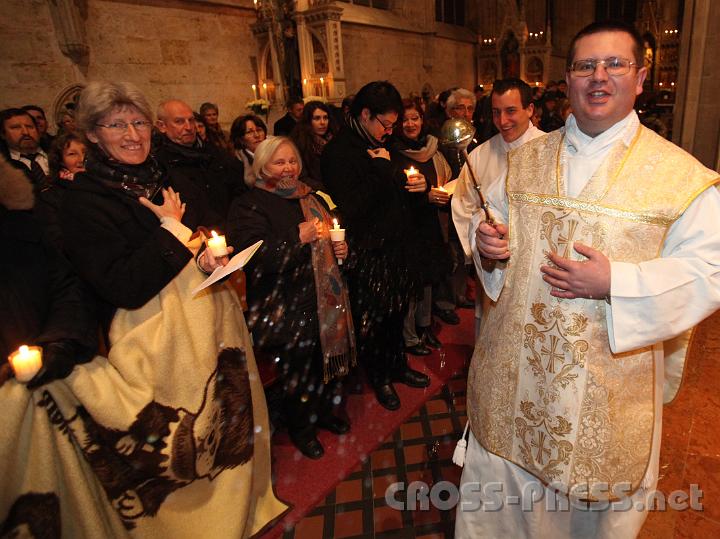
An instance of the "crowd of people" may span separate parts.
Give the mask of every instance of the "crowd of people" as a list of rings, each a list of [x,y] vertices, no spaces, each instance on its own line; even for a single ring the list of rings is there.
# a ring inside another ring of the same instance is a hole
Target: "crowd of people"
[[[685,261],[694,256],[701,267],[712,266],[709,244],[685,229],[717,211],[717,192],[702,192],[718,178],[640,126],[632,107],[646,73],[634,30],[614,24],[588,27],[575,38],[568,56],[568,79],[537,89],[518,79],[497,80],[487,95],[482,89],[449,88],[434,101],[402,96],[389,81],[369,82],[338,109],[321,101],[288,100],[287,114],[275,123],[271,137],[264,119],[251,113],[236,117],[228,134],[220,127],[218,106],[203,102],[198,113],[178,98],[159,103],[155,115],[139,88],[124,82],[92,82],[82,91],[75,114],[53,138],[42,108],[32,105],[0,111],[0,128],[8,165],[23,173],[26,183],[2,179],[2,229],[19,245],[3,256],[0,356],[5,357],[24,342],[43,346],[43,368],[27,387],[36,387],[70,375],[74,367],[112,349],[115,313],[145,308],[190,267],[205,276],[260,240],[263,244],[246,266],[247,324],[256,354],[277,364],[281,397],[279,415],[298,451],[312,460],[324,456],[317,428],[344,435],[352,428],[343,410],[347,379],[361,371],[382,407],[396,411],[401,405],[395,383],[421,389],[431,384],[428,376],[409,367],[407,355],[426,356],[443,344],[433,330],[433,316],[443,324],[459,324],[458,308],[474,308],[480,327],[468,385],[470,427],[465,482],[501,479],[524,493],[519,481],[564,481],[567,487],[597,477],[631,480],[635,488],[657,465],[657,410],[653,417],[653,344],[693,325],[715,307],[713,291],[681,324],[676,317],[635,331],[639,320],[689,301],[675,299],[678,287],[655,284],[651,293],[642,283],[686,271],[685,284],[698,281]],[[642,429],[630,456],[577,429],[594,398],[612,409],[608,432],[621,440],[624,429]],[[525,516],[508,528],[503,516],[470,511],[457,521],[459,537],[518,535],[539,524]],[[454,146],[442,143],[442,126],[447,119],[461,119],[477,127],[467,157]],[[573,533],[606,524],[555,514],[551,529]],[[606,396],[624,384],[624,376],[636,377],[626,407],[637,407],[632,416]],[[194,238],[210,237],[210,230],[227,236],[228,255],[216,256]],[[589,456],[565,438],[572,429],[577,440],[607,445],[607,456]],[[640,177],[655,181],[668,160],[676,181],[651,193]],[[635,364],[607,365],[627,350],[638,350]],[[552,449],[529,449],[544,436],[554,439]],[[346,230],[346,240],[331,239],[335,220]],[[628,462],[618,475],[608,469],[613,458]],[[550,407],[563,424],[532,409]],[[481,306],[485,291],[494,306],[484,315]],[[477,278],[476,298],[469,296],[468,279]],[[648,172],[648,155],[662,158]],[[177,324],[193,323],[178,312]],[[8,258],[23,257],[22,269]]]
[[[83,333],[84,342],[71,335],[56,336],[70,351],[61,361],[48,356],[40,383],[72,370],[73,349],[111,348],[110,330],[116,309],[139,309],[165,287],[196,254],[198,268],[209,273],[228,259],[215,260],[207,249],[195,254],[184,245],[197,234],[225,233],[231,251],[238,252],[259,240],[265,243],[246,268],[247,319],[258,355],[277,362],[284,398],[280,417],[298,448],[308,457],[318,458],[324,453],[315,433],[320,427],[343,435],[350,427],[342,413],[343,380],[358,362],[381,404],[392,411],[401,407],[394,383],[421,388],[430,384],[427,376],[408,367],[406,353],[424,357],[443,345],[432,330],[432,314],[447,325],[460,323],[455,308],[473,306],[467,295],[467,262],[452,221],[449,194],[443,187],[459,175],[462,155],[440,144],[437,136],[442,122],[435,104],[411,97],[404,99],[389,82],[371,82],[345,103],[347,114],[322,101],[288,100],[287,113],[274,124],[272,137],[263,118],[250,113],[236,117],[228,134],[219,126],[219,108],[210,102],[200,105],[198,114],[182,100],[170,99],[158,104],[155,113],[138,88],[129,83],[93,82],[86,87],[71,115],[74,121],[51,136],[43,109],[33,105],[1,111],[2,139],[8,164],[24,174],[34,194],[33,217],[45,240],[73,270],[83,302],[75,333]],[[449,93],[446,118],[472,119],[476,97],[458,87]],[[3,340],[3,358],[23,342],[36,342],[43,317],[33,313],[33,324]],[[347,229],[348,243],[328,240],[334,218]]]

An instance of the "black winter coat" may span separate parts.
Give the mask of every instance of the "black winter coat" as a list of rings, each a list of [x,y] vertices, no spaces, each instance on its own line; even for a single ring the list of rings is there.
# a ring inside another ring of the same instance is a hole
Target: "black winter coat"
[[[141,307],[170,282],[192,258],[192,253],[173,234],[161,227],[158,218],[135,199],[103,185],[88,172],[78,173],[64,196],[59,219],[61,226],[66,254],[77,270],[82,279],[86,281],[99,298],[104,323],[109,323],[116,308],[134,309]],[[152,201],[156,204],[162,204],[162,194],[158,193]]]
[[[156,158],[167,170],[170,185],[180,191],[181,199],[187,204],[186,217],[182,220],[190,222],[189,227],[194,229],[193,224],[219,230],[225,230],[225,223],[230,203],[234,194],[247,189],[243,179],[243,166],[242,162],[229,156],[212,145],[206,145],[202,148],[186,147],[173,142],[163,135],[157,139],[158,146],[155,152]]]
[[[97,349],[97,327],[82,292],[79,279],[66,259],[44,238],[43,229],[28,211],[8,210],[0,203],[0,239],[4,247],[0,252],[0,363],[22,344],[41,345],[62,341],[72,344],[76,362],[89,360]]]
[[[310,245],[300,243],[298,225],[305,220],[299,201],[295,199],[286,199],[256,187],[236,198],[233,202],[228,216],[227,239],[237,252],[262,239],[264,243],[246,267],[247,284],[248,324],[253,333],[256,345],[261,349],[285,345],[292,346],[301,340],[317,340],[319,336],[317,324],[317,301]]]
[[[427,194],[431,187],[437,187],[437,173],[432,159],[423,163],[410,158],[396,149],[392,153],[392,164],[401,172],[413,165],[425,176],[428,186],[422,202],[411,207],[410,216],[411,214],[413,232],[417,237],[421,246],[416,251],[415,258],[418,262],[418,274],[423,285],[437,283],[448,275],[451,270],[452,264],[449,254],[447,245],[444,241],[439,218],[439,210],[428,201]]]

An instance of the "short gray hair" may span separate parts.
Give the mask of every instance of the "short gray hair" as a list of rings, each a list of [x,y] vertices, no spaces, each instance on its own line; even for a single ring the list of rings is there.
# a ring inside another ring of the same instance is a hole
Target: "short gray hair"
[[[466,89],[462,88],[459,88],[453,91],[452,91],[446,102],[446,109],[449,110],[453,108],[457,104],[460,99],[470,99],[475,107],[476,103],[476,97],[474,93]]]
[[[267,174],[265,167],[282,144],[289,145],[297,157],[299,168],[298,173],[302,171],[302,162],[299,150],[290,138],[282,136],[272,136],[267,138],[258,145],[254,153],[254,160],[252,165],[253,179],[261,178],[261,174]]]
[[[152,112],[149,104],[142,92],[133,84],[128,82],[120,82],[92,81],[81,91],[77,113],[77,125],[80,131],[86,134],[95,130],[97,122],[108,113],[119,107],[133,106],[152,123],[153,117]]]

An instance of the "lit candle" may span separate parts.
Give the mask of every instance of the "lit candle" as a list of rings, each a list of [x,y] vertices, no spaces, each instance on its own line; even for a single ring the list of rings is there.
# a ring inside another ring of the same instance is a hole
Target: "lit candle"
[[[325,95],[324,77],[320,77],[321,89],[321,94],[324,98]]]
[[[335,217],[333,220],[333,228],[329,230],[330,238],[332,242],[341,242],[345,240],[345,229],[339,227],[339,223]],[[343,261],[342,259],[338,259],[338,265],[342,265]]]
[[[268,97],[267,87],[267,83],[263,83],[263,90],[265,99],[269,98]]]
[[[11,354],[8,358],[15,374],[15,378],[20,382],[25,383],[32,379],[42,367],[42,349],[38,346],[33,346],[21,345],[19,349]]]
[[[411,166],[409,169],[405,169],[404,171],[406,174],[409,181],[410,177],[418,174],[418,170],[413,167],[415,166]]]
[[[445,186],[441,186],[437,188],[439,190],[443,192],[447,192],[447,190],[443,187]]]
[[[211,251],[214,257],[219,258],[227,255],[228,254],[225,237],[224,235],[218,235],[215,231],[211,231],[212,237],[208,239],[207,244],[208,247]]]
[[[254,99],[257,99],[257,86],[254,84],[251,85],[254,97]]]

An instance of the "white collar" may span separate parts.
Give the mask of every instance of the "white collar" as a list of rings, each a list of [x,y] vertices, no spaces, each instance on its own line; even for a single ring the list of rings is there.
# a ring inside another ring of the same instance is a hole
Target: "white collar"
[[[515,140],[509,143],[505,142],[501,135],[502,134],[498,134],[501,146],[506,152],[513,150],[523,145],[527,142],[545,133],[541,131],[531,123],[528,126],[528,127],[524,133],[519,137]]]
[[[19,160],[24,159],[20,151],[10,149],[10,155],[11,159],[15,160]],[[47,155],[45,151],[41,149],[38,145],[38,147],[34,153],[43,157],[47,159]]]
[[[622,140],[628,147],[631,142],[640,124],[637,115],[633,109],[627,116],[606,130],[595,137],[591,137],[580,130],[577,124],[575,117],[571,114],[566,121],[565,133],[567,146],[570,153],[582,156],[590,156],[601,152],[614,144],[618,140]]]

